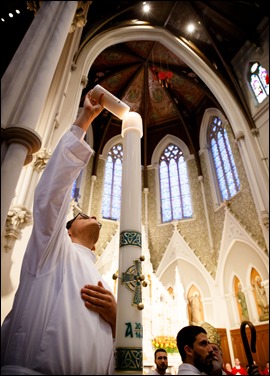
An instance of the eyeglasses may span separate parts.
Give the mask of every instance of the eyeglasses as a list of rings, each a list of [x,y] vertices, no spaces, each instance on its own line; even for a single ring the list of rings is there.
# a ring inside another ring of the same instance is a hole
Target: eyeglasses
[[[80,216],[84,219],[89,219],[91,218],[96,219],[96,217],[94,216],[91,217],[83,213],[78,213],[73,219],[69,220],[66,224],[66,228],[69,229],[70,229],[71,226],[74,221],[76,220],[78,216]],[[98,225],[99,225],[99,229],[101,229],[102,225],[101,223],[97,221]]]

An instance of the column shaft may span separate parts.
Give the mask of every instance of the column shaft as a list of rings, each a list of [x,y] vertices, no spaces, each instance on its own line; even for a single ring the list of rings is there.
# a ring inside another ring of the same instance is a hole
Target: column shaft
[[[35,133],[35,128],[38,122],[42,110],[62,51],[75,13],[78,2],[74,1],[65,2],[59,1],[42,2],[41,7],[26,34],[3,77],[1,88],[2,92],[1,99],[1,120],[6,132],[10,127],[25,128],[30,132]],[[21,171],[26,159],[27,151],[29,152],[25,146],[20,145],[20,140],[10,137],[8,141],[8,148],[5,148],[2,163],[2,174],[4,174],[1,184],[2,199],[1,220],[1,233],[2,233],[6,216],[10,206]]]

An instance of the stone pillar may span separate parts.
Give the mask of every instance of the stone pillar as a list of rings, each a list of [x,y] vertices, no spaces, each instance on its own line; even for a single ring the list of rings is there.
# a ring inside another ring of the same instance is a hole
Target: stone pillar
[[[264,198],[261,193],[264,187],[261,187],[252,163],[249,151],[247,150],[247,146],[245,140],[245,136],[243,132],[238,132],[236,135],[236,139],[240,150],[243,154],[243,161],[249,174],[249,182],[253,196],[257,211],[260,223],[264,237],[265,242],[267,246],[268,254],[269,252],[269,215],[267,221],[266,218],[265,213],[268,213],[268,206],[265,206],[264,202]]]
[[[65,2],[59,1],[44,2],[35,17],[4,75],[2,79],[1,112],[4,145],[1,154],[2,161],[1,170],[1,196],[3,196],[1,212],[1,233],[2,233],[6,218],[23,165],[29,163],[32,159],[32,154],[38,151],[41,146],[41,141],[39,136],[35,131],[36,126],[47,96],[55,71],[75,14],[78,2],[74,1]]]

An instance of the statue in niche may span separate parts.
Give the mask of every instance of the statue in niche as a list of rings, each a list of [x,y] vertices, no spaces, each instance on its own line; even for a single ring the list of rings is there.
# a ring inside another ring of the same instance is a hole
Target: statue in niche
[[[258,275],[257,275],[254,280],[253,286],[254,288],[255,295],[259,309],[261,310],[260,321],[270,320],[269,319],[269,304],[267,298],[265,289],[262,283],[261,277]]]
[[[191,325],[200,325],[201,322],[203,322],[202,313],[201,301],[199,292],[197,291],[196,291],[189,297],[190,313],[190,317]]]
[[[241,321],[247,321],[249,320],[249,316],[248,312],[247,305],[244,293],[243,294],[241,283],[238,284],[237,300],[241,307],[241,311],[242,315]]]

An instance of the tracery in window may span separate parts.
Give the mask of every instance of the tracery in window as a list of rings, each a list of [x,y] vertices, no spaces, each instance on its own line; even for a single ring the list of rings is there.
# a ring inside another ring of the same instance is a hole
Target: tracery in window
[[[268,96],[269,96],[269,78],[267,70],[261,65],[257,62],[253,62],[255,63],[251,63],[249,73],[248,72],[249,78],[249,82],[255,96],[258,102],[258,103],[262,103],[264,99]]]
[[[236,166],[234,160],[227,133],[226,129],[223,128],[221,118],[214,116],[211,123],[209,127],[208,134],[211,153],[213,160],[215,168],[216,176],[221,197],[222,201],[230,199],[233,196],[240,190],[240,183]]]
[[[192,217],[192,211],[190,191],[187,168],[183,154],[179,147],[173,144],[169,144],[161,155],[159,163],[160,190],[161,198],[161,214],[162,222],[165,222]]]
[[[119,143],[110,148],[106,164],[103,195],[102,206],[102,214],[103,218],[115,220],[120,220],[121,197],[122,175],[123,144]]]

